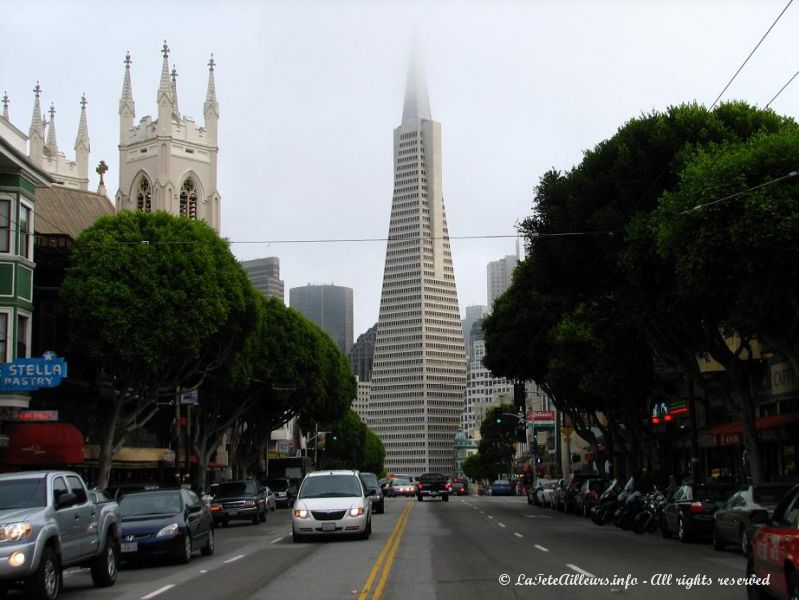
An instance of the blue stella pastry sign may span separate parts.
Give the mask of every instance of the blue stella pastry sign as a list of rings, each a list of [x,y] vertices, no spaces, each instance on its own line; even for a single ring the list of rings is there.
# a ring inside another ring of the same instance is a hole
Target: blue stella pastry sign
[[[57,357],[52,351],[44,352],[43,358],[19,358],[9,363],[0,363],[0,391],[29,391],[58,386],[63,378],[67,378],[67,363],[63,358]]]

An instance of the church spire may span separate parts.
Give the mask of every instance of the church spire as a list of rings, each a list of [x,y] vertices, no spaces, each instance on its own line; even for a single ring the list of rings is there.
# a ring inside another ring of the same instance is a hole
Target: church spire
[[[414,48],[409,64],[407,76],[405,97],[403,109],[402,122],[418,120],[422,119],[427,120],[432,120],[428,92],[425,78],[418,50]]]
[[[7,94],[4,90],[4,94],[2,99],[3,107],[3,111],[2,115],[4,119],[8,121],[9,119],[9,113],[8,109],[9,99]]]
[[[81,99],[81,111],[78,131],[75,143],[75,150],[77,151],[82,144],[89,151],[90,145],[88,133],[86,110],[87,101],[84,93]]]
[[[38,81],[34,89],[35,97],[33,113],[31,125],[29,131],[29,137],[36,135],[43,137],[43,125],[40,104],[40,98],[41,88]]]
[[[56,139],[55,122],[55,115],[56,111],[52,102],[49,110],[50,118],[47,136],[46,148],[52,157],[56,156],[58,152],[58,148]]]
[[[163,93],[169,98],[170,102],[172,101],[172,88],[170,79],[169,64],[168,58],[169,56],[169,48],[165,39],[164,44],[162,48],[163,60],[161,77],[158,92],[158,100],[160,103],[160,99]]]
[[[119,113],[122,114],[123,110],[127,108],[131,117],[135,116],[135,105],[132,94],[132,90],[130,68],[132,62],[129,50],[126,54],[124,62],[125,64],[125,72],[123,82],[123,86],[119,104]]]
[[[177,90],[176,83],[178,74],[175,66],[173,63],[173,68],[171,72],[171,88],[173,103],[173,118],[178,121],[180,121],[180,115],[179,111]]]
[[[216,96],[214,73],[216,64],[214,58],[212,53],[208,64],[209,68],[209,74],[206,99],[204,105],[204,113],[207,119],[209,111],[213,111],[213,112],[217,118],[219,115],[219,108]]]

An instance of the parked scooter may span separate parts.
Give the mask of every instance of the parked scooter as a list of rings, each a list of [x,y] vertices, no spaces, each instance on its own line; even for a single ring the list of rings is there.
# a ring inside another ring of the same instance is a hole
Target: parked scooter
[[[601,495],[591,510],[591,517],[593,522],[600,526],[610,522],[613,518],[618,505],[618,496],[621,491],[621,486],[616,478],[610,482],[607,489]]]

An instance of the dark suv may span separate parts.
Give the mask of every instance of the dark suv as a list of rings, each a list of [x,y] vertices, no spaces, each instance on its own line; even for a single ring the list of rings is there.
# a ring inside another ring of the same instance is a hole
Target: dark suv
[[[267,509],[265,488],[259,483],[253,480],[221,482],[214,492],[210,507],[215,525],[221,523],[226,527],[230,520],[251,520],[253,524],[257,525],[262,522],[266,521]]]
[[[373,513],[380,514],[384,513],[385,502],[383,492],[377,477],[374,473],[364,472],[360,472],[361,479],[368,493],[374,490],[373,494],[369,494],[371,498]]]
[[[424,497],[439,497],[445,502],[449,500],[450,484],[448,479],[445,475],[436,473],[427,473],[420,476],[417,483],[417,491],[416,493],[418,501],[422,502]]]

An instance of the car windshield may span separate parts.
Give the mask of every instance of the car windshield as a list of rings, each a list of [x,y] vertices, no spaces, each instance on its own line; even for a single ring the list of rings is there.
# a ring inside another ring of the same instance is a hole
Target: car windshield
[[[726,501],[734,490],[735,488],[719,486],[699,486],[694,489],[693,499],[694,498],[700,501]]]
[[[755,487],[753,490],[753,499],[755,503],[762,504],[776,504],[780,501],[790,488],[781,486],[766,486],[762,487]]]
[[[220,484],[214,493],[215,497],[220,498],[226,498],[245,495],[254,495],[255,493],[254,485],[250,482],[229,482]]]
[[[181,512],[182,508],[181,498],[179,492],[176,491],[172,492],[142,493],[125,495],[119,502],[120,512],[123,517],[130,516],[138,516],[162,514],[173,514]]]
[[[349,475],[326,475],[322,476],[307,477],[302,485],[299,496],[300,499],[339,497],[359,497],[363,495],[363,491],[359,480],[357,477]]]
[[[44,477],[29,479],[5,480],[0,483],[0,509],[12,509],[42,507],[46,506],[46,481]]]

